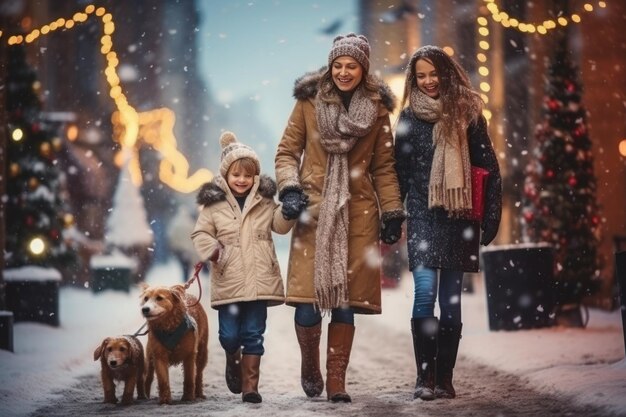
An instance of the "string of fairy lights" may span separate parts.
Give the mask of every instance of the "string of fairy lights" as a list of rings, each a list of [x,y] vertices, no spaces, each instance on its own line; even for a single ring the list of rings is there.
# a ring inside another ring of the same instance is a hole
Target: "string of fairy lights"
[[[138,112],[129,102],[123,91],[117,71],[119,60],[114,47],[112,35],[115,31],[113,16],[103,7],[88,5],[83,12],[77,12],[70,18],[61,18],[32,30],[25,35],[13,35],[8,37],[7,45],[30,44],[36,42],[40,37],[49,35],[60,29],[69,30],[92,17],[101,19],[103,34],[100,39],[100,51],[106,60],[105,76],[109,87],[109,95],[114,102],[117,109],[112,116],[114,139],[122,146],[115,158],[116,165],[121,166],[127,163],[134,183],[140,185],[142,180],[138,151],[143,143],[151,144],[163,157],[159,169],[159,177],[163,183],[178,191],[187,193],[195,191],[204,183],[213,179],[213,174],[205,169],[201,169],[189,176],[189,164],[186,158],[177,148],[174,132],[175,113],[167,107],[143,112]],[[24,140],[23,135],[17,132],[12,132],[12,140]],[[77,138],[77,132],[73,132],[68,139]],[[5,35],[0,29],[0,39]]]
[[[578,13],[573,13],[561,16],[555,19],[547,19],[540,23],[536,23],[522,22],[517,19],[510,16],[499,8],[496,0],[483,0],[493,22],[497,23],[506,28],[511,28],[523,33],[545,35],[557,28],[566,26],[569,24],[579,24],[582,20],[581,13],[589,13],[593,11],[594,7],[592,3],[585,3],[582,7],[582,11]],[[489,18],[482,16],[477,17],[478,46],[480,50],[476,57],[479,63],[478,72],[480,77],[479,88],[481,92],[481,97],[488,106],[489,103],[489,94],[491,90],[491,85],[489,81],[490,72],[488,62],[488,52],[490,48],[490,41]],[[492,117],[491,111],[486,107],[484,111],[485,118],[489,121]],[[606,1],[598,1],[596,5],[600,8],[606,8]]]
[[[213,173],[202,168],[189,177],[189,164],[184,155],[177,150],[176,139],[173,130],[175,115],[170,109],[162,108],[139,113],[129,102],[123,91],[117,71],[119,60],[114,48],[112,36],[115,30],[112,14],[103,7],[88,5],[83,12],[77,12],[70,18],[61,18],[33,30],[25,35],[13,35],[8,38],[8,45],[29,44],[60,29],[70,29],[92,17],[100,18],[103,28],[103,34],[100,40],[100,51],[106,58],[105,76],[109,87],[109,95],[114,101],[117,110],[112,117],[116,139],[121,145],[121,149],[116,156],[116,162],[120,167],[127,159],[134,184],[141,184],[141,169],[137,151],[143,142],[148,143],[163,155],[159,171],[161,181],[176,190],[183,192],[193,192],[203,183],[212,179]],[[522,22],[502,11],[495,0],[483,0],[493,22],[519,31],[523,33],[545,35],[557,28],[582,22],[581,14],[591,12],[595,9],[593,3],[585,3],[580,12],[545,20],[540,23]],[[486,104],[484,115],[488,121],[492,119],[492,112],[488,109],[491,89],[489,64],[488,60],[490,45],[490,19],[480,15],[477,19],[478,45],[479,51],[476,56],[479,63],[478,72],[480,77],[479,86],[482,98]],[[597,7],[606,8],[606,1],[597,1]],[[23,138],[18,133],[11,135],[15,141]],[[0,39],[5,35],[0,29]]]

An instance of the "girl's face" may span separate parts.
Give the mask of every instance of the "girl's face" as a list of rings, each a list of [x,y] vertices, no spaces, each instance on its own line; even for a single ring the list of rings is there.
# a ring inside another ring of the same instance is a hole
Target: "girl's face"
[[[439,80],[438,75],[432,63],[424,59],[418,59],[415,64],[416,81],[418,89],[428,96],[434,99],[438,99],[439,95]]]
[[[339,90],[346,92],[354,90],[360,83],[363,77],[363,69],[359,62],[349,56],[340,56],[333,61],[332,66],[332,79]]]
[[[235,197],[241,197],[246,196],[252,187],[254,182],[254,176],[251,172],[246,171],[238,164],[233,164],[229,170],[227,174],[227,183],[231,191]]]

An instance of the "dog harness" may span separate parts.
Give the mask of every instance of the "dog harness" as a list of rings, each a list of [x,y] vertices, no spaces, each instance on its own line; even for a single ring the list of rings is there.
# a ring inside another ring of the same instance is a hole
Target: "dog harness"
[[[194,319],[187,314],[186,313],[183,319],[176,329],[170,332],[165,331],[161,330],[155,330],[154,333],[155,337],[159,340],[159,342],[169,350],[173,350],[178,344],[187,331],[191,330],[195,331],[197,327]]]

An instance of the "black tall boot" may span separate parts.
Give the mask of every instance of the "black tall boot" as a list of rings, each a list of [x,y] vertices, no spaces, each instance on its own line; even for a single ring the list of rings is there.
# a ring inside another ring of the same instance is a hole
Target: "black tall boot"
[[[424,318],[415,318],[411,319],[411,326],[417,371],[417,376],[414,395],[414,398],[419,398],[423,400],[433,400],[435,397],[435,378],[437,354],[438,319],[435,317],[428,317]]]
[[[437,367],[437,375],[435,391],[436,398],[455,398],[456,393],[452,383],[453,375],[453,369],[455,365],[461,336],[462,323],[455,326],[444,326],[440,325],[439,329],[438,342]]]

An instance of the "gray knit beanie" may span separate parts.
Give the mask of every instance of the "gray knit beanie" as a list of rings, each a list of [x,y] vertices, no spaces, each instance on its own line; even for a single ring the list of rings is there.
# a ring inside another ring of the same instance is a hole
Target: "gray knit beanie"
[[[328,57],[328,65],[330,67],[335,59],[341,56],[349,56],[353,58],[362,65],[362,66],[366,74],[369,70],[370,61],[369,63],[370,47],[367,38],[362,35],[357,35],[352,33],[335,37],[332,48]]]
[[[225,131],[220,138],[220,143],[222,148],[220,168],[220,173],[222,177],[226,178],[230,165],[238,159],[249,158],[253,160],[257,167],[257,172],[260,172],[260,163],[257,155],[252,148],[242,143],[237,141],[235,134],[229,131]]]

